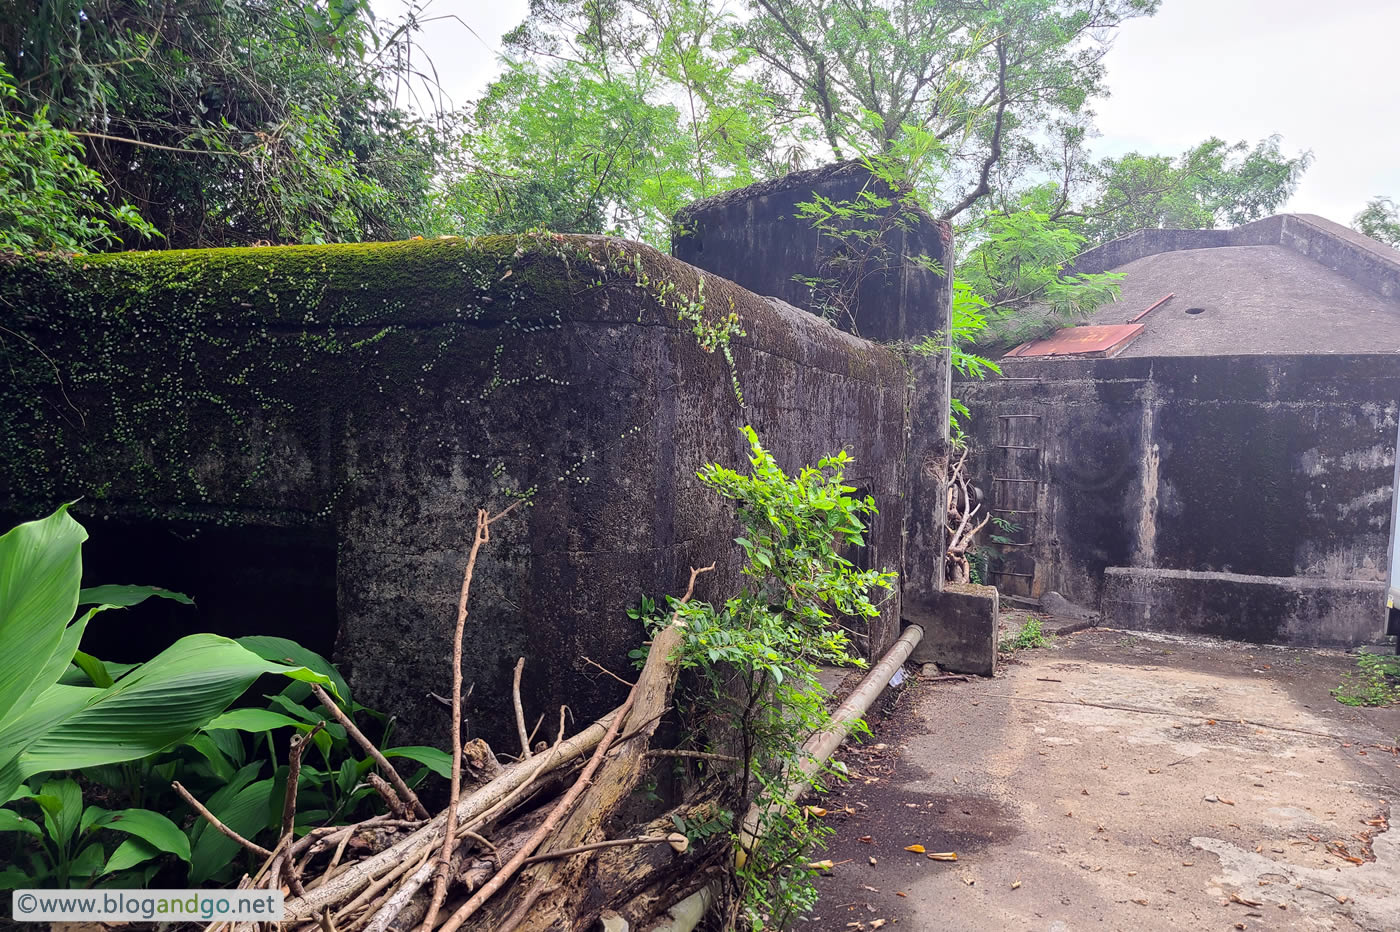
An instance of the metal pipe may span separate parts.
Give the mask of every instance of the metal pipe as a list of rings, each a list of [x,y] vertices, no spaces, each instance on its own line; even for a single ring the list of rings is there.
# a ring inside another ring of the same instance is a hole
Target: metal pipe
[[[808,783],[844,741],[853,722],[865,713],[907,660],[924,635],[920,625],[908,625],[897,640],[833,713],[826,727],[809,738],[801,747],[806,756],[787,780],[788,793]],[[756,843],[762,808],[755,803],[749,810],[742,824],[736,856],[743,856]]]
[[[802,747],[807,756],[798,766],[788,784],[789,791],[808,782],[843,742],[854,720],[864,715],[906,661],[923,637],[923,628],[918,625],[908,625],[885,654],[833,713],[827,727],[810,737]],[[654,928],[654,932],[692,932],[714,902],[714,890],[707,886],[679,902],[669,910],[665,921]],[[755,842],[762,810],[756,804],[750,808],[742,827],[735,859],[744,858]]]

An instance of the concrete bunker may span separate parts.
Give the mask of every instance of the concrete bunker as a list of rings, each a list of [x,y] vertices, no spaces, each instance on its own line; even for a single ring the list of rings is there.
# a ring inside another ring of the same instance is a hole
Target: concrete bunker
[[[10,306],[45,309],[10,322],[69,376],[59,384],[45,359],[4,344],[8,362],[23,376],[4,406],[2,432],[14,452],[0,467],[0,511],[29,519],[75,497],[121,580],[198,587],[201,572],[231,605],[248,592],[260,632],[310,638],[325,626],[326,599],[333,591],[336,656],[363,704],[397,714],[402,741],[443,746],[448,720],[430,694],[448,692],[448,647],[475,508],[524,500],[477,566],[463,675],[477,686],[466,712],[474,731],[494,739],[509,727],[502,703],[518,656],[540,671],[524,688],[529,717],[567,702],[580,720],[613,707],[618,684],[591,671],[583,657],[620,671],[642,633],[625,611],[642,596],[678,592],[691,565],[720,564],[704,584],[718,595],[733,587],[737,566],[727,505],[699,485],[695,473],[705,462],[743,463],[742,425],[751,424],[786,469],[845,448],[856,460],[852,477],[881,507],[864,560],[900,571],[904,586],[868,630],[866,650],[878,654],[898,636],[902,605],[928,600],[942,588],[940,484],[910,464],[946,453],[947,357],[907,362],[895,349],[854,336],[801,309],[639,244],[600,237],[539,234],[466,240],[28,258],[0,266],[0,293]],[[905,263],[861,299],[881,308],[898,292],[905,337],[947,328],[949,288],[940,276]],[[259,578],[227,579],[208,572],[223,547],[258,551]],[[922,249],[946,266],[947,229],[924,217]],[[164,560],[142,568],[121,561],[122,552],[157,540]],[[823,172],[792,175],[784,183],[807,197],[832,177]],[[788,215],[754,222],[780,237],[802,223]],[[722,342],[725,352],[704,352],[701,333]]]
[[[1352,647],[1384,641],[1386,591],[1393,526],[1397,419],[1400,404],[1400,256],[1322,218],[1290,214],[1227,231],[1142,231],[1084,254],[1076,271],[1124,271],[1123,300],[1100,310],[1087,324],[1117,327],[1146,307],[1142,332],[1104,358],[1047,356],[1004,359],[1004,379],[956,385],[955,393],[972,407],[977,474],[993,508],[1021,525],[1015,544],[999,547],[990,572],[1003,593],[1034,598],[1055,590],[1077,603],[1099,608],[1107,625],[1304,646]]]

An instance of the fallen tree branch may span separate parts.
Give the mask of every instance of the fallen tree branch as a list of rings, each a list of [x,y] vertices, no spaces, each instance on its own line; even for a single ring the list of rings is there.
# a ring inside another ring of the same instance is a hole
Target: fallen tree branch
[[[635,686],[635,683],[625,679],[588,657],[581,655],[580,659],[604,673],[623,685],[631,688]]]
[[[616,719],[622,734],[629,736],[616,743],[617,752],[610,755],[597,780],[592,782],[594,761],[599,762],[611,739],[603,741],[586,771],[551,815],[562,812],[586,793],[586,798],[560,830],[554,843],[567,848],[587,842],[619,804],[629,797],[644,770],[646,746],[636,747],[632,738],[650,735],[667,705],[677,672],[676,653],[682,642],[681,608],[693,597],[697,576],[715,569],[714,565],[692,570],[684,596],[677,602],[668,625],[654,636],[644,667]],[[555,905],[533,917],[526,910],[516,909],[501,927],[539,930],[561,918],[572,927],[585,928],[592,925],[592,916],[578,915],[577,903],[583,899],[585,884],[579,879],[589,859],[572,856],[570,860],[559,866],[552,860],[535,864],[536,880],[526,899],[532,905],[535,899],[546,895]],[[558,899],[576,899],[575,907],[567,909]],[[444,927],[442,932],[455,932],[456,926]],[[524,851],[525,858],[533,853],[533,847]],[[630,727],[621,729],[624,717]],[[636,728],[634,721],[648,724]]]
[[[271,876],[270,887],[277,887],[281,867],[285,864],[287,884],[293,893],[300,894],[305,892],[298,873],[295,854],[292,849],[298,787],[304,749],[324,727],[326,722],[320,721],[303,735],[293,739],[290,744],[288,770],[277,855],[270,872]]]
[[[285,903],[284,922],[315,919],[324,907],[341,901],[362,889],[389,866],[416,856],[424,846],[436,844],[443,837],[447,813],[444,811],[422,826],[418,831],[381,852],[350,865],[341,873],[308,891],[306,896],[289,898]],[[457,818],[459,824],[468,824],[523,786],[582,757],[595,747],[617,715],[616,710],[555,747],[538,755],[529,762],[518,762],[505,767],[500,775],[458,803]]]
[[[534,855],[524,860],[525,864],[558,859],[576,854],[605,848],[649,844],[668,844],[679,853],[684,853],[688,848],[688,840],[685,835],[675,832],[665,836],[640,836],[607,840],[555,850],[542,854]]]
[[[403,780],[401,776],[382,753],[359,729],[322,688],[319,684],[312,683],[310,688],[322,705],[374,760],[386,777],[394,787],[399,796],[420,818],[427,819],[430,814]]]
[[[390,785],[377,774],[371,772],[366,775],[366,782],[376,791],[395,818],[406,818],[409,814],[404,804]]]
[[[738,763],[740,759],[734,756],[716,753],[674,749],[651,749],[643,753],[646,757],[689,758],[731,763]]]
[[[440,932],[454,932],[519,870],[524,861],[553,830],[580,796],[602,761],[603,755],[617,735],[623,720],[631,709],[635,694],[635,690],[618,710],[579,778],[561,800],[557,802],[543,824],[534,833],[523,848],[493,877],[441,926]],[[422,932],[433,932],[426,924]]]
[[[525,657],[520,657],[515,665],[512,690],[516,723],[521,746],[521,760],[527,759],[532,756],[530,749],[530,738],[527,732],[520,691],[520,685],[525,661]]]
[[[248,850],[266,859],[272,859],[273,852],[245,838],[226,825],[215,816],[177,781],[172,781],[171,786],[191,807],[218,831]]]

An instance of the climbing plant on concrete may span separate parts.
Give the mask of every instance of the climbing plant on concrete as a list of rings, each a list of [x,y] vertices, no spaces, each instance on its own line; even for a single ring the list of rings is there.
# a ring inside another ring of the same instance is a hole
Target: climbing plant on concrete
[[[18,257],[0,267],[0,360],[11,377],[10,403],[0,407],[0,440],[11,453],[0,464],[0,486],[13,501],[55,503],[84,497],[83,508],[95,508],[114,494],[149,517],[222,523],[244,519],[239,507],[287,479],[270,471],[289,456],[319,457],[318,500],[295,505],[307,522],[325,521],[357,480],[357,466],[337,448],[315,448],[327,438],[324,423],[309,421],[332,385],[354,384],[366,399],[393,398],[407,404],[446,403],[467,412],[499,405],[507,394],[566,382],[557,362],[519,347],[576,315],[580,300],[601,290],[621,289],[642,313],[659,314],[703,350],[724,358],[736,396],[741,397],[731,342],[745,333],[738,312],[721,296],[706,296],[702,279],[678,282],[655,251],[610,241],[537,233],[388,244],[86,256],[41,255]],[[586,481],[586,458],[601,453],[593,449],[560,475],[519,482],[483,460],[499,494],[531,494],[541,481]],[[468,358],[470,378],[444,379],[443,360]],[[328,408],[352,419],[356,410],[337,404]],[[213,508],[210,482],[217,482],[219,506]]]

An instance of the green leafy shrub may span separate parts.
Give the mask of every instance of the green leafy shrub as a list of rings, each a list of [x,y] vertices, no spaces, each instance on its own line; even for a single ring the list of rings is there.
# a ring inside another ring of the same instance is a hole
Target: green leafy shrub
[[[1358,672],[1343,674],[1343,683],[1331,691],[1335,699],[1342,704],[1357,707],[1389,706],[1400,702],[1400,657],[1363,653],[1357,658]]]
[[[761,813],[757,842],[739,853],[738,880],[742,921],[752,929],[780,928],[815,904],[814,871],[805,867],[807,855],[831,830],[805,812],[796,799],[813,784],[790,786],[798,764],[805,761],[801,743],[829,723],[828,694],[817,678],[818,664],[865,665],[852,650],[849,629],[879,615],[878,594],[893,587],[895,573],[858,569],[847,554],[865,543],[866,518],[877,512],[873,500],[853,498],[854,489],[843,481],[849,458],[844,451],[788,476],[761,445],[754,429],[746,427],[751,466],[747,473],[712,464],[699,471],[701,481],[735,503],[742,534],[734,540],[743,550],[744,589],[721,605],[695,600],[682,604],[673,599],[666,610],[647,600],[634,614],[655,630],[677,611],[685,631],[679,664],[700,683],[691,699],[700,721],[695,726],[735,745],[725,749],[740,760],[734,775],[736,811],[745,812],[756,801]],[[830,766],[813,777],[813,782],[834,771]]]
[[[1001,651],[1010,651],[1048,647],[1052,641],[1051,637],[1042,632],[1042,621],[1035,616],[1027,615],[1025,621],[1016,636],[1002,641],[1000,647]]]
[[[21,252],[39,250],[87,251],[122,243],[114,227],[126,227],[148,238],[160,235],[130,204],[108,205],[107,189],[100,175],[84,163],[84,148],[76,136],[51,123],[44,105],[28,116],[20,112],[18,91],[9,72],[0,63],[0,252]]]

